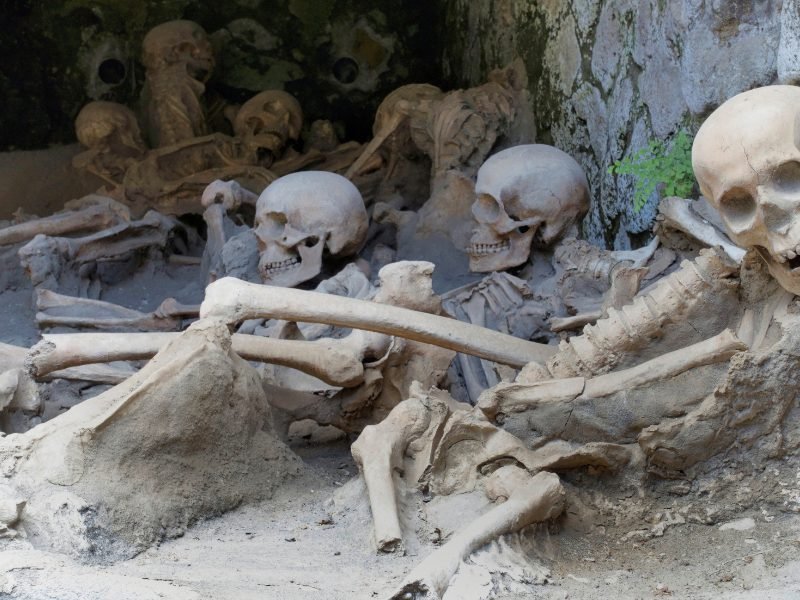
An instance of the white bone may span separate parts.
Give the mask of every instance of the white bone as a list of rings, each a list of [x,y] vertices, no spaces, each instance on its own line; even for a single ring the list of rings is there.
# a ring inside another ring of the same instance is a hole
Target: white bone
[[[27,364],[34,376],[38,378],[54,371],[80,365],[125,360],[143,360],[151,358],[164,346],[178,337],[181,333],[152,332],[148,333],[101,333],[45,334],[43,341],[33,347],[28,355]],[[244,359],[278,364],[302,370],[330,384],[345,387],[357,385],[363,379],[363,366],[354,352],[332,340],[311,342],[272,339],[249,335],[235,334],[232,338],[234,351]]]
[[[228,277],[208,285],[200,313],[201,317],[220,317],[230,324],[253,318],[272,318],[330,324],[374,331],[427,343],[517,367],[532,361],[542,362],[555,353],[555,347],[531,342],[451,319],[398,307],[299,290],[255,285]]]
[[[116,210],[104,204],[93,204],[79,210],[60,212],[45,218],[36,219],[0,229],[0,246],[19,243],[27,241],[39,234],[54,236],[80,231],[102,230],[119,224],[128,221],[129,217],[121,208]]]

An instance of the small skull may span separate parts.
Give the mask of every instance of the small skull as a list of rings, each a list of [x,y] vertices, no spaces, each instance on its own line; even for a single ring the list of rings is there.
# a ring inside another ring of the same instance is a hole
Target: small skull
[[[742,93],[728,100],[712,113],[697,133],[692,150],[693,168],[703,194],[718,210],[732,240],[743,247],[755,248],[766,263],[772,275],[787,290],[800,295],[800,87],[775,85],[759,88]]]
[[[88,149],[109,150],[127,155],[138,156],[146,151],[137,120],[133,112],[125,106],[114,102],[96,101],[89,103],[82,108],[75,121],[75,130],[78,141]]]
[[[490,157],[479,169],[475,189],[477,197],[472,206],[472,213],[477,222],[469,246],[470,270],[474,272],[487,272],[505,269],[523,264],[527,261],[534,240],[538,246],[548,246],[565,234],[568,229],[585,214],[589,207],[589,191],[587,179],[578,163],[568,155],[555,147],[538,144],[511,147]]]
[[[366,238],[368,219],[363,200],[357,188],[346,178],[333,173],[320,171],[304,171],[280,177],[266,188],[257,201],[255,233],[258,239],[260,256],[259,270],[265,284],[286,287],[292,287],[317,276],[322,268],[323,249],[332,257],[347,257],[359,251]]]
[[[76,168],[83,169],[100,177],[113,184],[121,184],[128,168],[143,157],[147,149],[142,139],[140,130],[135,115],[129,108],[113,102],[95,101],[83,106],[75,121],[75,128],[77,139],[88,150],[74,157],[73,164]]]
[[[268,90],[258,94],[246,102],[237,113],[233,122],[234,133],[258,154],[261,161],[267,159],[269,165],[275,158],[279,157],[288,140],[296,140],[302,127],[303,117],[301,108],[297,100],[289,94],[280,90]]]
[[[185,65],[188,73],[195,79],[206,82],[212,71],[215,63],[212,47],[205,31],[201,26],[194,22],[186,20],[175,20],[158,25],[149,31],[142,42],[142,61],[146,69],[156,71],[175,65],[181,64]]]

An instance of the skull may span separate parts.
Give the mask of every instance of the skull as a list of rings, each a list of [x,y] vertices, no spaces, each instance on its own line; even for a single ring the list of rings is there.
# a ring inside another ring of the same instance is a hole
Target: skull
[[[589,209],[589,190],[586,177],[577,162],[568,155],[555,147],[538,144],[511,147],[490,157],[479,169],[475,189],[477,197],[472,206],[472,212],[477,224],[472,236],[469,249],[471,272],[487,272],[506,269],[527,262],[534,239],[538,245],[547,246],[562,236]]]
[[[188,72],[193,78],[203,81],[207,80],[215,64],[212,48],[205,31],[201,26],[194,22],[186,20],[175,20],[158,25],[149,31],[142,42],[142,61],[146,69],[156,71],[173,65],[184,64]]]
[[[295,172],[279,178],[266,188],[257,201],[255,233],[258,239],[260,256],[259,269],[265,284],[286,287],[291,287],[313,278],[321,272],[324,248],[333,257],[345,257],[357,253],[365,241],[368,225],[368,219],[363,200],[357,188],[345,177],[330,172],[316,171]]]
[[[759,88],[742,93],[728,100],[712,113],[699,130],[692,148],[693,168],[703,194],[717,209],[732,240],[741,246],[756,249],[768,266],[771,273],[784,288],[800,295],[800,87],[775,85]]]
[[[268,90],[260,93],[247,101],[236,114],[233,123],[234,133],[257,153],[267,153],[269,162],[280,155],[287,141],[298,139],[303,119],[302,110],[297,100],[286,92],[279,90]]]
[[[126,106],[112,102],[100,101],[95,101],[89,103],[82,108],[75,121],[75,131],[79,142],[88,149],[109,150],[121,155],[142,155],[146,150],[137,121],[133,112]]]

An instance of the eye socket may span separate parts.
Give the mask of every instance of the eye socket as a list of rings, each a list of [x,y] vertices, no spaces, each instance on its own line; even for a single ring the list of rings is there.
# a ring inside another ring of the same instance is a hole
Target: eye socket
[[[524,225],[517,228],[518,233],[523,234],[525,234],[528,230],[529,232],[530,227],[526,225]]]
[[[786,194],[800,194],[800,163],[794,161],[790,161],[778,166],[772,174],[770,182],[774,190]]]
[[[271,212],[267,213],[261,218],[256,230],[260,237],[262,236],[267,239],[274,239],[280,236],[284,229],[287,222],[286,216],[282,213]]]
[[[746,190],[740,189],[731,189],[720,199],[719,206],[720,212],[729,225],[735,228],[741,228],[747,226],[755,218],[757,205],[753,197]]]
[[[504,212],[496,199],[488,194],[480,194],[472,206],[471,210],[474,216],[479,223],[495,223],[502,217]]]

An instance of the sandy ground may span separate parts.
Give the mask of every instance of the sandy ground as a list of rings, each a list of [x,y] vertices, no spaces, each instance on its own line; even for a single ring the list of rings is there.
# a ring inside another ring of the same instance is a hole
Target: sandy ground
[[[295,448],[308,464],[307,473],[285,485],[272,499],[256,506],[246,506],[218,518],[195,525],[180,539],[170,540],[130,560],[106,566],[80,564],[67,557],[35,551],[23,539],[10,542],[0,555],[0,597],[30,600],[183,599],[250,600],[354,599],[387,598],[405,574],[434,547],[426,544],[410,555],[376,555],[371,545],[369,506],[344,439],[331,444],[309,447],[301,441]],[[528,556],[539,571],[533,583],[517,583],[512,591],[497,593],[497,599],[543,598],[564,600],[676,598],[699,599],[800,599],[800,514],[754,510],[742,513],[737,520],[713,525],[679,524],[666,528],[662,536],[643,541],[627,528],[597,528],[589,534],[563,524],[558,531],[537,530],[529,535]],[[468,573],[475,565],[463,564],[445,599],[468,600],[476,590]],[[479,551],[470,562],[481,563]]]

